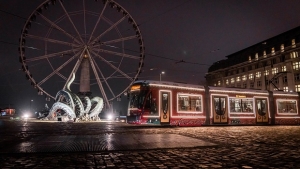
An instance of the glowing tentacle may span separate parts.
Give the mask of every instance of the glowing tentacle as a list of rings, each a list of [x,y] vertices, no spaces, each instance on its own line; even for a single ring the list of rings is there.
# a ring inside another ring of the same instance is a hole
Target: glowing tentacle
[[[95,97],[91,99],[92,104],[95,103],[96,105],[90,112],[89,116],[91,117],[98,116],[98,115],[101,111],[103,108],[103,99],[99,97]]]
[[[89,97],[85,96],[84,99],[85,104],[86,102],[86,106],[84,112],[84,113],[88,113],[90,111],[91,107],[91,99],[90,101]]]
[[[56,116],[55,115],[54,113],[58,110],[60,109],[62,110],[68,115],[69,119],[73,119],[77,117],[76,116],[74,112],[71,107],[65,104],[60,102],[57,102],[53,104],[52,108],[51,108],[47,117],[49,119],[51,119]]]
[[[57,102],[61,102],[61,97],[64,96],[68,105],[73,109],[74,112],[75,108],[74,102],[71,95],[68,91],[62,90],[60,91],[56,94],[56,98],[55,101]]]

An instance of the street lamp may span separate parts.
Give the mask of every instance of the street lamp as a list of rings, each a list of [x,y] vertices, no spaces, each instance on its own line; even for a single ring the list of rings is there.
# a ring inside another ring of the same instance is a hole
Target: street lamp
[[[160,73],[160,82],[161,80],[161,75],[166,73],[163,71]]]

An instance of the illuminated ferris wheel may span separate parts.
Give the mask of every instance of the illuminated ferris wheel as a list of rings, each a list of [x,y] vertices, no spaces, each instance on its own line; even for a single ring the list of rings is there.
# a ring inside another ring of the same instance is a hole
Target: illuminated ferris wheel
[[[67,81],[71,79],[73,72],[77,78],[76,78],[72,85],[73,91],[78,91],[82,93],[91,93],[102,97],[107,104],[111,101],[121,96],[137,78],[140,73],[144,62],[145,50],[143,39],[138,25],[129,12],[116,2],[112,0],[46,0],[33,11],[24,24],[19,41],[19,51],[20,55],[19,60],[22,65],[22,69],[25,73],[32,86],[37,89],[38,95],[45,95],[47,100],[54,99],[57,92],[65,87]]]

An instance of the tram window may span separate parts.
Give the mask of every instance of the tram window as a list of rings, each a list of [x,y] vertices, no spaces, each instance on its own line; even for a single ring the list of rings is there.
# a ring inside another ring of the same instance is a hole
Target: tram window
[[[183,111],[198,112],[202,112],[202,98],[199,94],[199,96],[191,95],[179,94],[177,100],[178,98],[178,111]]]
[[[151,93],[151,91],[146,98],[145,105],[144,109],[145,108],[150,108],[151,106],[151,102],[152,98],[151,95],[152,97]]]
[[[129,97],[131,97],[130,102],[130,108],[142,108],[145,97],[145,93],[144,95],[145,92],[141,91],[142,92],[138,91],[133,91],[135,92],[131,92],[131,96]]]
[[[229,99],[230,107],[230,112],[237,113],[253,113],[253,99],[245,98],[231,98]]]
[[[277,100],[277,112],[280,113],[297,113],[297,102],[294,100]]]
[[[137,108],[138,104],[138,94],[140,93],[133,93],[132,91],[131,95],[130,104],[130,108]]]

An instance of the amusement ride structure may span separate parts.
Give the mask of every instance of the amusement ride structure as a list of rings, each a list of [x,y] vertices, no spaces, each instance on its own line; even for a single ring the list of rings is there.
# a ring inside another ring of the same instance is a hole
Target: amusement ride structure
[[[41,4],[30,14],[23,27],[19,41],[19,51],[20,55],[19,60],[22,65],[22,69],[25,73],[26,77],[37,91],[39,95],[45,95],[47,101],[56,100],[47,116],[55,118],[58,114],[66,116],[70,119],[85,117],[92,118],[97,117],[101,111],[103,106],[110,107],[110,102],[125,93],[141,72],[144,62],[145,55],[144,51],[145,49],[144,44],[140,30],[136,22],[126,9],[113,0],[47,0]],[[71,90],[70,83],[77,85],[77,89]],[[72,92],[79,89],[78,93]],[[80,77],[77,81],[75,77]]]

